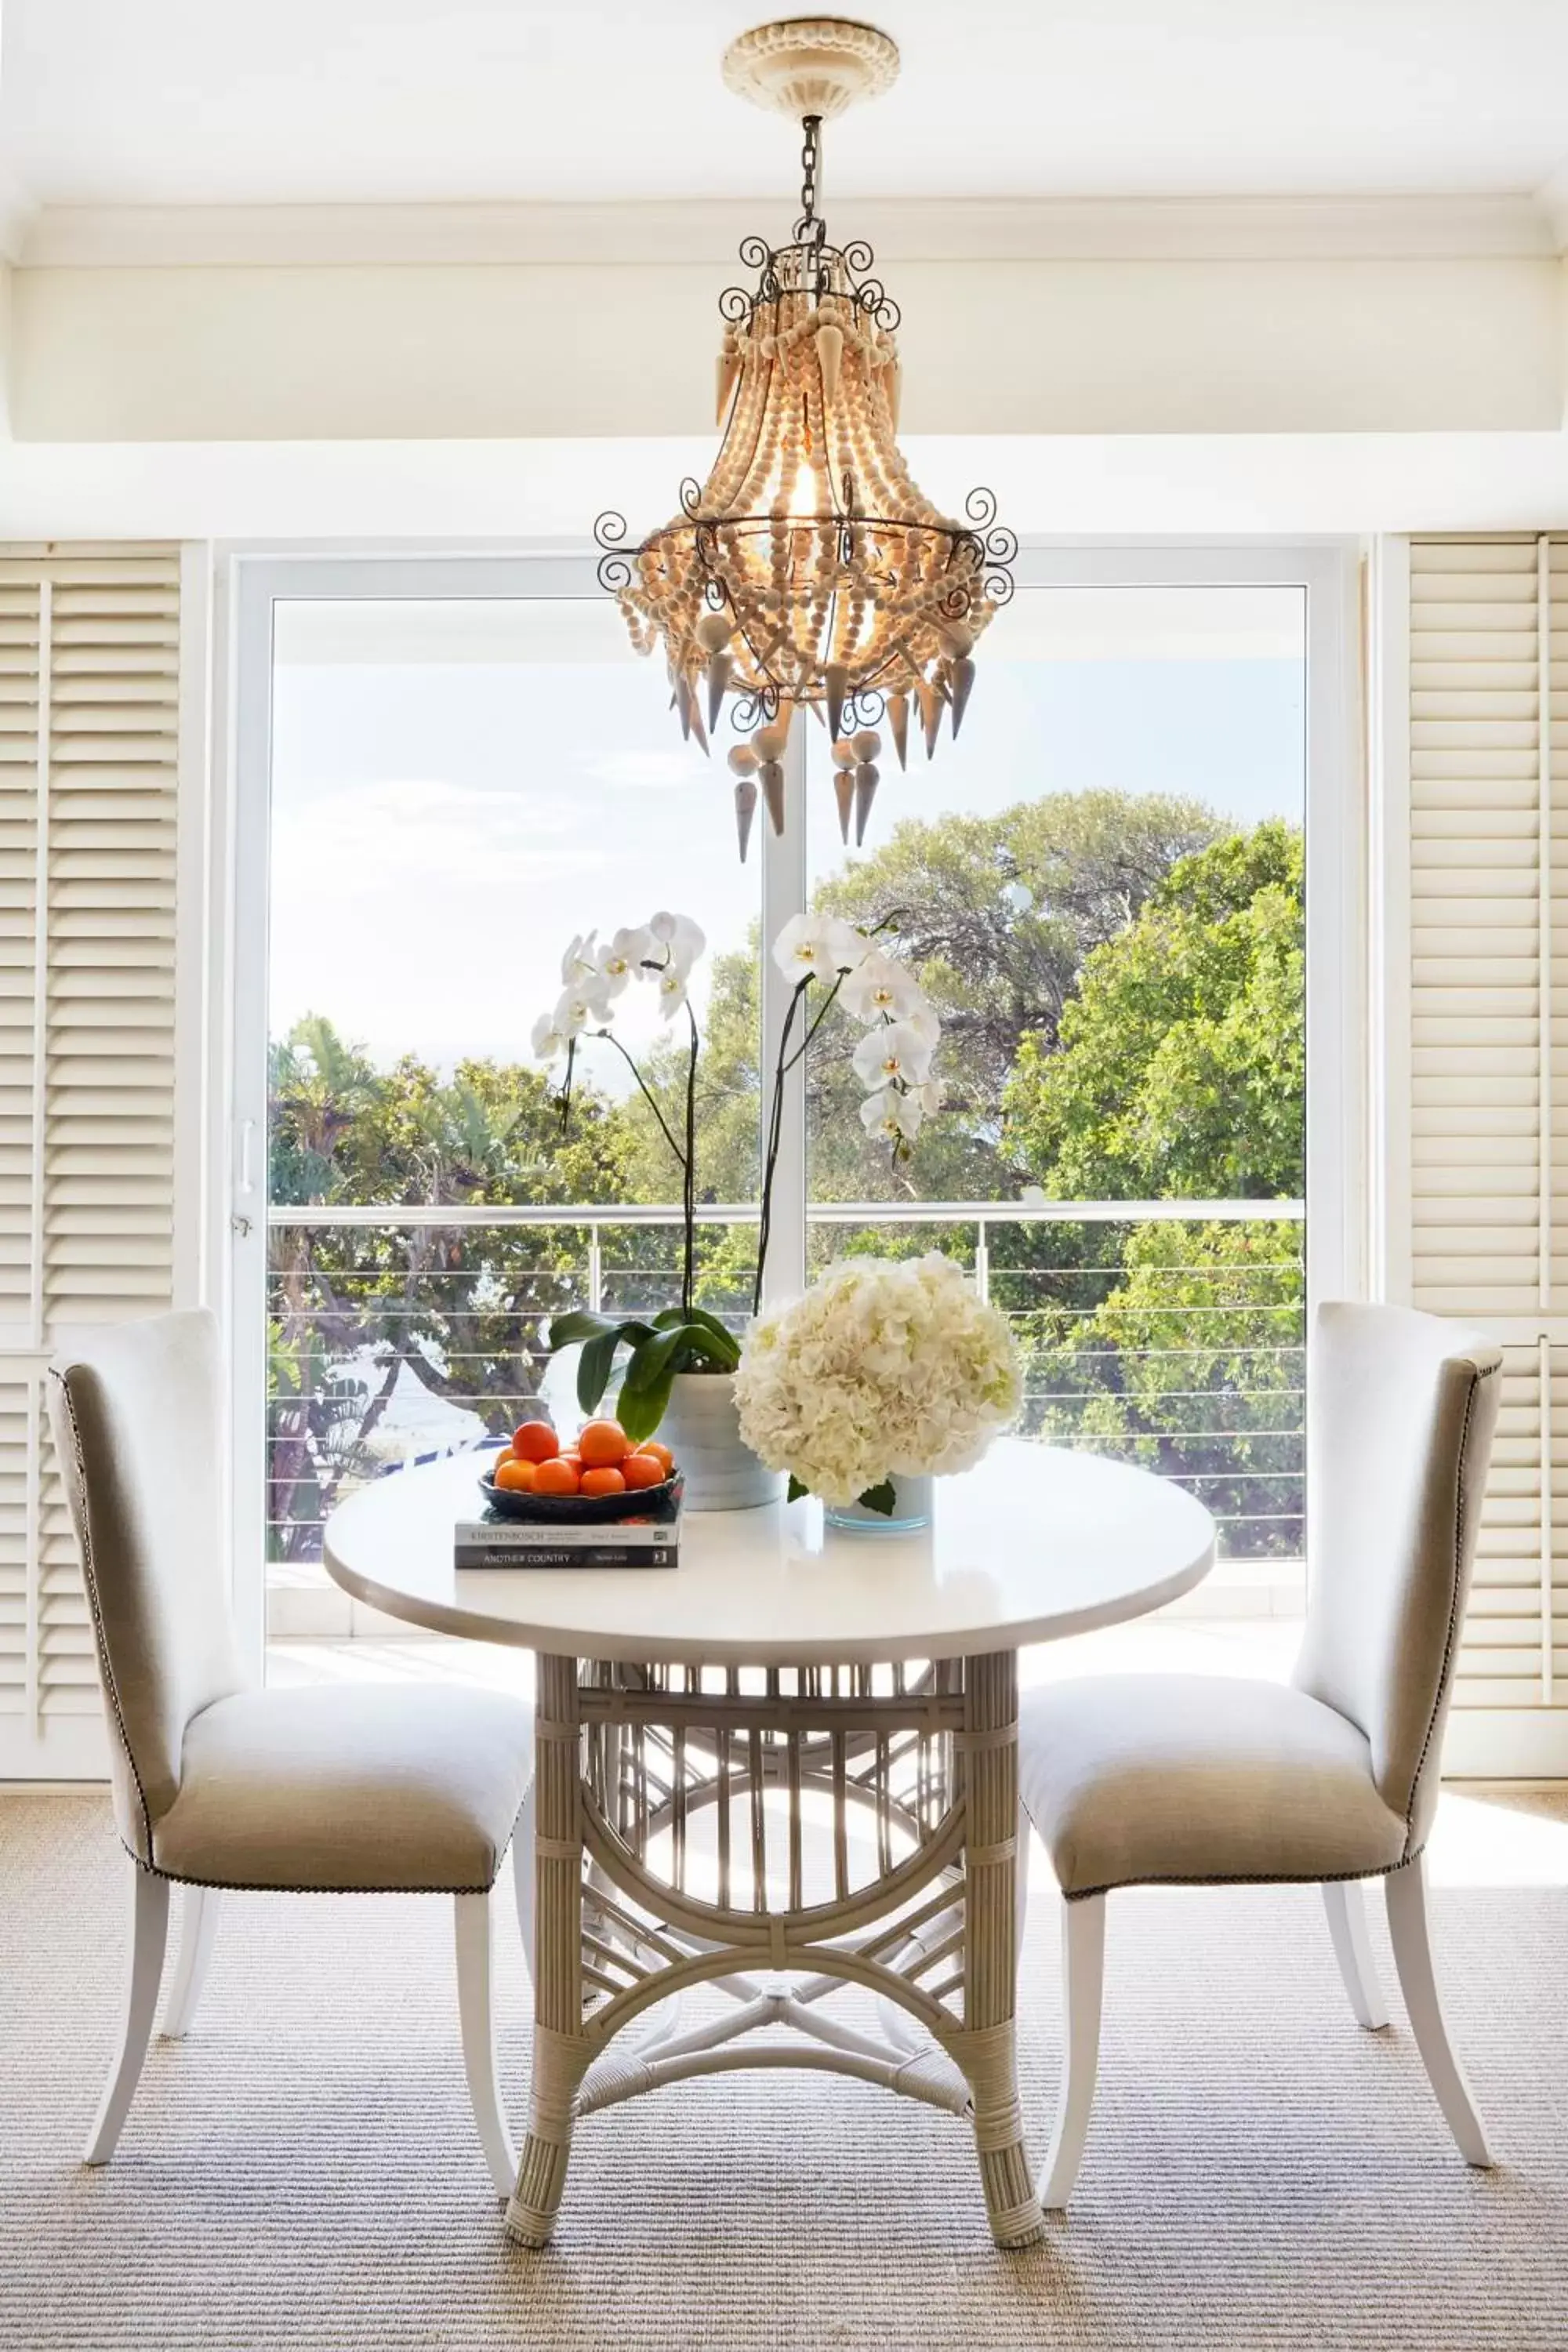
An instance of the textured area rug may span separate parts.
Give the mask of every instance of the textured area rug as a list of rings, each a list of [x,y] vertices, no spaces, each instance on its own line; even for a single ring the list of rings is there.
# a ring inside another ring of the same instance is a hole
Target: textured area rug
[[[1543,2352],[1568,2346],[1568,1888],[1438,1886],[1433,1903],[1451,2014],[1502,2165],[1473,2175],[1453,2150],[1404,2024],[1369,2037],[1350,2018],[1312,1890],[1135,1893],[1112,1902],[1101,2084],[1077,2200],[1037,2249],[1005,2257],[988,2241],[965,2127],[950,2117],[835,2077],[756,2073],[686,2085],[595,2116],[580,2129],[556,2242],[541,2255],[508,2244],[471,2131],[455,2027],[449,1906],[438,1900],[229,1897],[201,2016],[184,2044],[155,2043],[114,2165],[89,2174],[76,2161],[110,2050],[119,2005],[124,1885],[106,1803],[96,1798],[0,1798],[0,2345],[9,2347],[616,2347],[617,2352],[1022,2352],[1022,2347],[1491,2347]],[[1047,2136],[1060,2030],[1053,1898],[1033,1904],[1025,1974],[1024,2099],[1037,2159]],[[500,1939],[503,2078],[517,2125],[526,2114],[528,1998],[514,1925]]]

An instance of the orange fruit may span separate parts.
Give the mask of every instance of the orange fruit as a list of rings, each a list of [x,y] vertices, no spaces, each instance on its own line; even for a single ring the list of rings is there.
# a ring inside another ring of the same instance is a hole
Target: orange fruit
[[[627,1483],[621,1469],[610,1465],[588,1467],[582,1475],[580,1491],[586,1497],[625,1493]]]
[[[579,1474],[575,1466],[565,1459],[556,1456],[545,1460],[537,1465],[534,1475],[534,1491],[542,1495],[555,1496],[575,1496],[579,1490]]]
[[[565,1463],[580,1475],[584,1466],[582,1456],[575,1448],[564,1450],[557,1458]]]
[[[534,1492],[537,1475],[537,1465],[509,1457],[499,1462],[493,1474],[493,1481],[497,1487],[508,1491]]]
[[[585,1467],[613,1466],[619,1464],[632,1449],[631,1442],[617,1421],[600,1419],[587,1423],[579,1434],[577,1445]]]
[[[634,1490],[645,1489],[663,1482],[667,1475],[664,1465],[647,1449],[638,1449],[626,1456],[618,1467],[625,1487]]]
[[[548,1422],[531,1420],[519,1424],[512,1440],[512,1452],[520,1458],[536,1464],[557,1454],[561,1449],[557,1433]]]
[[[650,1455],[661,1465],[663,1473],[667,1476],[672,1473],[675,1466],[674,1457],[670,1447],[658,1441],[651,1439],[642,1442],[637,1451]]]

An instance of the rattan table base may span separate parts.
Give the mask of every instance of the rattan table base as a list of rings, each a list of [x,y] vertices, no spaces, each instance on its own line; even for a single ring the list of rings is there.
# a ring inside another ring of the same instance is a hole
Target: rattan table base
[[[574,2126],[592,2113],[668,2084],[743,2066],[809,2066],[868,2080],[971,2120],[990,2229],[1000,2246],[1026,2245],[1041,2234],[1041,2211],[1025,2152],[1016,2072],[1015,2000],[1018,1869],[1016,1653],[1010,1650],[921,1665],[721,1667],[612,1664],[543,1654],[538,1660],[534,1959],[535,2021],[531,2124],[506,2218],[510,2234],[530,2247],[548,2242],[564,2189]],[[731,2002],[724,2013],[637,2040],[625,2031],[656,2004],[700,1985],[720,1988]],[[880,2031],[840,2019],[827,2004],[848,1985],[876,1995]]]

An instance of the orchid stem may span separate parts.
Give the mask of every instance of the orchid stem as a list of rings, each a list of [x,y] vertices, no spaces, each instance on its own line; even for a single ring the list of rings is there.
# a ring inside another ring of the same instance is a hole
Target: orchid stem
[[[760,1312],[764,1272],[771,1230],[772,1196],[777,1160],[782,1140],[783,1080],[794,1063],[785,1059],[795,1021],[812,976],[808,973],[798,982],[790,999],[781,1034],[769,1110],[769,1122],[760,1208],[758,1253],[753,1289],[752,1314]]]
[[[668,1144],[683,1171],[687,1167],[687,1160],[659,1107],[628,1051],[609,1029],[605,1029],[592,1034],[612,1045],[626,1062],[650,1108]],[[690,1125],[689,1118],[689,1144]]]
[[[689,1321],[694,1302],[695,1273],[695,1211],[696,1202],[695,1159],[696,1082],[700,1041],[694,1013],[688,999],[687,1007],[690,1034],[686,1107],[686,1151],[684,1160],[684,1246],[682,1303],[683,1318]]]

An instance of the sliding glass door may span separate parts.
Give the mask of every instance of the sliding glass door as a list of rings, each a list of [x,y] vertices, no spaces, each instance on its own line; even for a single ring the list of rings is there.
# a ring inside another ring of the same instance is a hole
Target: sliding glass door
[[[1306,1295],[1352,1284],[1342,1210],[1347,1117],[1334,1056],[1321,1047],[1351,1016],[1342,954],[1343,576],[1331,552],[1037,551],[988,636],[961,738],[898,764],[889,740],[863,844],[842,836],[825,731],[802,727],[783,837],[759,814],[746,866],[737,859],[728,769],[682,740],[655,668],[635,659],[586,563],[552,561],[247,562],[241,575],[235,1247],[237,1533],[259,1607],[266,1580],[312,1577],[323,1515],[358,1483],[510,1427],[527,1399],[570,1384],[545,1344],[549,1318],[570,1305],[657,1307],[677,1295],[679,1177],[660,1126],[679,1087],[679,1049],[647,995],[620,999],[616,1029],[647,1086],[609,1043],[582,1042],[567,1120],[530,1038],[560,993],[567,943],[675,909],[707,935],[693,998],[704,1036],[698,1134],[701,1298],[739,1323],[750,1304],[757,1244],[758,1141],[786,988],[765,950],[790,912],[815,906],[871,928],[919,971],[944,1024],[921,1128],[898,1149],[862,1124],[852,1016],[836,1007],[788,1086],[769,1264],[775,1290],[842,1250],[946,1250],[1013,1316],[1028,1366],[1026,1433],[1142,1461],[1192,1486],[1215,1510],[1231,1559],[1286,1561],[1300,1556]],[[1309,1170],[1309,971],[1314,1062]]]

